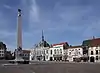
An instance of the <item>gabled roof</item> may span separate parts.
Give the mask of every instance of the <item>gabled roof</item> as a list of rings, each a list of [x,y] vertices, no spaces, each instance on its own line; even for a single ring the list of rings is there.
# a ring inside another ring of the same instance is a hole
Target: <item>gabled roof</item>
[[[83,41],[82,46],[94,46],[92,47],[96,46],[100,46],[100,38],[93,38],[95,39],[85,40]]]

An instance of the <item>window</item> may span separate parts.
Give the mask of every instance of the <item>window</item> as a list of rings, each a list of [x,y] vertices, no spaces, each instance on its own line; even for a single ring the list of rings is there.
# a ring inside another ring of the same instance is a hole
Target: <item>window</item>
[[[71,55],[71,52],[69,52],[69,55]]]
[[[52,54],[52,49],[51,51],[51,56]]]
[[[91,51],[91,55],[93,55],[93,51]]]
[[[26,54],[23,55],[28,56]]]
[[[48,50],[46,50],[47,55],[48,54]]]
[[[60,54],[62,54],[62,49],[60,49]]]
[[[80,51],[79,54],[81,54]]]
[[[57,48],[57,54],[59,54],[59,50]]]
[[[45,55],[45,51],[44,49],[44,53]]]
[[[4,55],[5,54],[2,54],[2,58]]]
[[[98,60],[98,56],[96,56],[96,60]]]
[[[98,50],[96,50],[96,54],[98,54]]]
[[[56,48],[54,51],[54,54],[56,54]]]
[[[1,52],[4,53],[4,51]]]

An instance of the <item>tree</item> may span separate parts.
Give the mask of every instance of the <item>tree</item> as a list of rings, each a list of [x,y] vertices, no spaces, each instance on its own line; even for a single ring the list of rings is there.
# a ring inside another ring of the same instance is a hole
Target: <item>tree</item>
[[[12,58],[12,56],[11,51],[7,51],[5,55],[5,59],[7,60],[11,60]]]

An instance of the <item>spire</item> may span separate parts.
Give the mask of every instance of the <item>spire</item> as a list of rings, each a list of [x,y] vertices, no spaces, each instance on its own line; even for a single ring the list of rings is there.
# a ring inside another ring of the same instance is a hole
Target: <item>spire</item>
[[[42,31],[42,43],[44,41],[44,37],[43,30]]]
[[[93,36],[93,39],[95,39],[95,36]]]

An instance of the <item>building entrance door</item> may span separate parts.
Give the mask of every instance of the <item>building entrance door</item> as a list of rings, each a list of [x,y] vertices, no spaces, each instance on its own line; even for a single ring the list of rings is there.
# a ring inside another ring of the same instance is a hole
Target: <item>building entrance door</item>
[[[52,59],[54,58],[50,57],[50,61],[54,60]]]
[[[94,62],[94,57],[92,57],[94,56],[90,57],[90,62]]]

